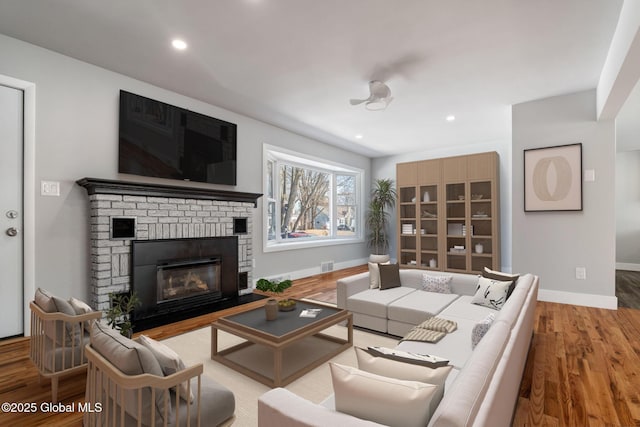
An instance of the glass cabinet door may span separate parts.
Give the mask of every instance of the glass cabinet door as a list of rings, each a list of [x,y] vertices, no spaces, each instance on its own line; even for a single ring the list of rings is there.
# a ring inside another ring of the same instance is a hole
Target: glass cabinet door
[[[467,270],[467,232],[466,209],[468,198],[465,183],[450,183],[446,185],[446,269],[463,271]]]
[[[470,182],[470,206],[471,226],[473,230],[471,238],[471,270],[475,272],[481,272],[484,267],[492,268],[493,250],[493,221],[495,220],[492,216],[492,198],[493,198],[491,182],[488,181]]]
[[[420,187],[419,194],[421,198],[419,209],[420,227],[419,231],[420,237],[420,267],[431,269],[438,269],[440,266],[440,261],[438,255],[439,244],[438,237],[439,230],[438,223],[438,185],[424,185]]]
[[[416,214],[417,210],[416,207],[419,202],[416,193],[416,186],[404,187],[399,188],[399,217],[400,226],[399,233],[400,237],[399,242],[399,256],[398,263],[405,266],[413,266],[417,265],[417,236],[416,232],[417,226]]]

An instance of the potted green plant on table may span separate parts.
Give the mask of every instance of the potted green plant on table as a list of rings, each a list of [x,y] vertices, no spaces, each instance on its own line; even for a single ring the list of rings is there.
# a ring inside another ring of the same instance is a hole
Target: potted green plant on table
[[[124,293],[110,293],[109,296],[111,302],[110,307],[106,314],[107,321],[109,326],[119,331],[121,335],[131,338],[133,331],[133,326],[131,318],[131,315],[134,309],[142,303],[136,293],[122,292]]]
[[[372,250],[370,257],[370,262],[385,262],[389,260],[389,256],[388,252],[389,246],[388,228],[389,216],[387,209],[392,209],[395,205],[397,195],[392,179],[385,178],[376,180],[371,191],[371,198],[367,214],[366,221],[368,232],[368,245]]]
[[[291,280],[284,280],[280,281],[261,278],[256,283],[256,289],[268,293],[274,297],[267,300],[265,307],[267,318],[267,320],[273,320],[277,315],[277,311],[290,311],[295,309],[295,300],[290,299],[288,298],[277,300],[275,296],[280,294],[293,285]]]

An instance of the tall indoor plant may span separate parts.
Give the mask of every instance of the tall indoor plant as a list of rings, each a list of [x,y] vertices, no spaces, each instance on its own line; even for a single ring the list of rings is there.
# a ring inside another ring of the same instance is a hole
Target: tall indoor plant
[[[389,215],[388,210],[394,208],[397,195],[394,187],[394,183],[392,179],[385,178],[376,180],[371,191],[371,198],[367,214],[366,223],[368,231],[368,245],[372,250],[372,255],[387,255],[386,260],[383,260],[373,256],[371,257],[371,261],[382,262],[388,260],[388,252],[389,244],[388,229]]]

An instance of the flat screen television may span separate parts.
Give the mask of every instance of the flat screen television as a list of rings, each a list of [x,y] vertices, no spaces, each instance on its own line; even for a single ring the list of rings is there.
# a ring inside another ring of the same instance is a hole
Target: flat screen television
[[[237,133],[237,125],[231,123],[121,90],[120,95],[119,139],[119,153],[118,172],[136,175],[229,185],[236,185]]]

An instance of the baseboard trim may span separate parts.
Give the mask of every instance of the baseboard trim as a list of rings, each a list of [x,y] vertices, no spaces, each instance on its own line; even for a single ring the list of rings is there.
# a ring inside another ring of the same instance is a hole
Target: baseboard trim
[[[551,302],[600,308],[617,310],[618,306],[618,299],[614,296],[609,296],[568,292],[551,290],[539,289],[538,296],[539,301]]]
[[[616,270],[635,271],[640,271],[640,264],[632,263],[616,263]]]
[[[276,274],[272,275],[267,279],[289,279],[293,280],[329,272],[322,272],[321,266],[316,267],[287,272],[282,274]],[[361,259],[357,259],[334,263],[334,267],[332,271],[334,271],[357,266],[367,264],[369,258],[363,258]]]

